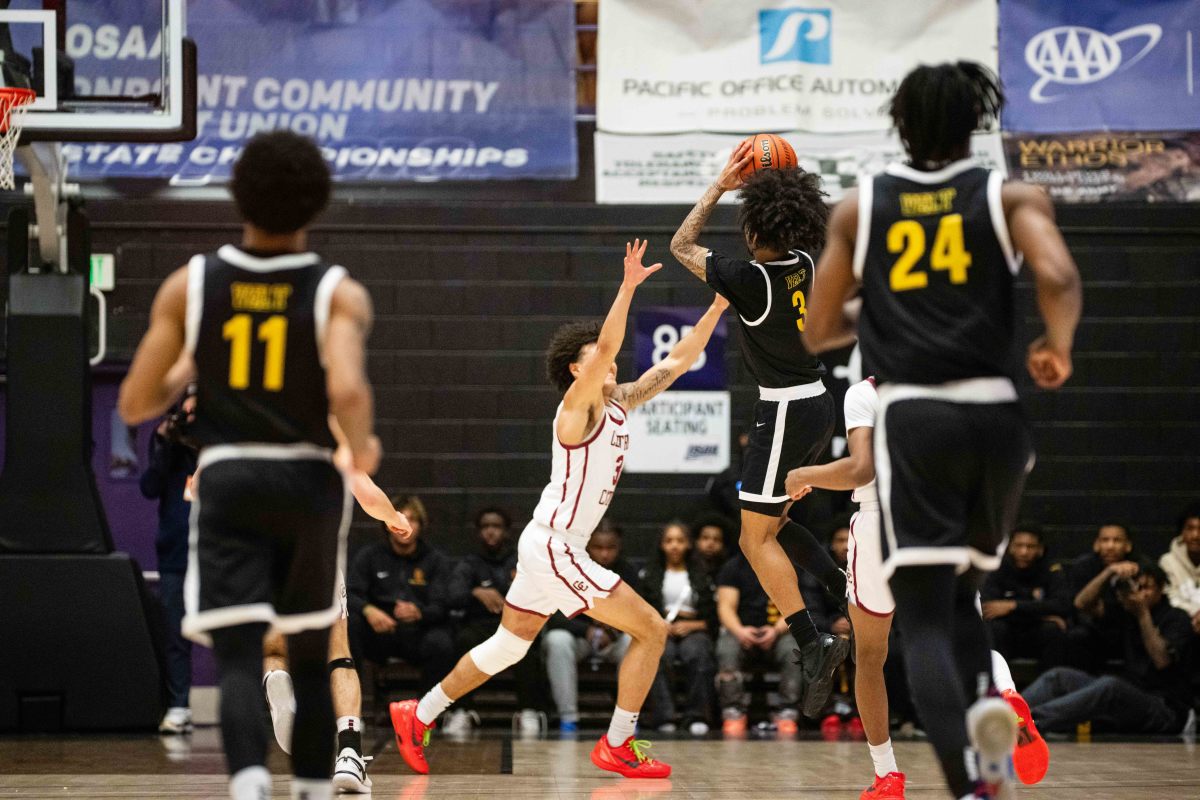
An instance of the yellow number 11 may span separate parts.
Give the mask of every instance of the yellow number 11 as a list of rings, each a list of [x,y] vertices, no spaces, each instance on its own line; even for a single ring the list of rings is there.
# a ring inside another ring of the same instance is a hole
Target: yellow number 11
[[[222,327],[223,338],[230,343],[229,386],[234,389],[247,389],[250,384],[250,370],[252,319],[249,314],[237,314],[230,318]],[[266,343],[266,354],[263,381],[263,388],[269,391],[279,391],[283,389],[287,334],[287,317],[282,315],[272,315],[258,326],[258,341]]]

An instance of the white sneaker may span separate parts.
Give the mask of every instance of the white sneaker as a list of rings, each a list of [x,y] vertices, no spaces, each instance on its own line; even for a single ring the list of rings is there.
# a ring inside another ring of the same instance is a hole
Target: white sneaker
[[[176,735],[192,733],[194,729],[190,707],[170,707],[162,719],[158,728],[159,733]]]
[[[710,729],[708,724],[702,721],[693,721],[689,727],[689,733],[693,736],[700,737],[705,736],[709,733]]]
[[[520,736],[525,739],[538,737],[543,732],[544,720],[544,715],[533,709],[522,709],[518,715],[518,731]]]
[[[270,712],[275,737],[281,749],[290,756],[291,751],[292,735],[296,710],[294,690],[290,675],[284,670],[273,670],[264,675],[263,686]]]
[[[991,787],[994,800],[1006,800],[1014,796],[1013,784],[1015,779],[1012,755],[1017,743],[1018,727],[1016,716],[1006,701],[998,697],[988,697],[976,701],[967,711],[967,725],[970,742],[976,751],[978,760],[979,779]]]
[[[338,793],[366,794],[371,792],[372,783],[366,771],[366,763],[372,758],[363,756],[350,747],[342,749],[336,760],[332,780],[332,788]]]
[[[448,714],[442,729],[445,735],[452,738],[463,738],[469,735],[472,729],[480,724],[480,720],[475,711],[455,709]]]

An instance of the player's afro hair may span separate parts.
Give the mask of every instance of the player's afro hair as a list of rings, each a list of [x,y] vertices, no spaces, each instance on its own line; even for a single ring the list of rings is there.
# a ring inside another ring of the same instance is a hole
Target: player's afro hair
[[[796,168],[760,170],[747,178],[739,193],[741,204],[738,216],[738,223],[748,241],[760,248],[782,251],[798,248],[813,255],[823,247],[829,210],[823,198],[827,196],[821,189],[819,176]]]
[[[570,371],[570,365],[578,360],[583,346],[598,342],[602,325],[599,321],[571,322],[560,327],[552,337],[546,352],[545,362],[547,379],[559,389],[564,394],[575,380]]]
[[[998,117],[1006,100],[998,77],[984,65],[968,61],[918,66],[904,78],[887,107],[887,111],[913,163],[919,166],[939,164],[960,156],[969,145],[972,132],[989,127]]]
[[[313,140],[286,130],[257,134],[248,142],[233,169],[232,193],[242,218],[259,229],[274,234],[292,233],[306,227],[327,205],[331,192],[330,173],[320,150]]]

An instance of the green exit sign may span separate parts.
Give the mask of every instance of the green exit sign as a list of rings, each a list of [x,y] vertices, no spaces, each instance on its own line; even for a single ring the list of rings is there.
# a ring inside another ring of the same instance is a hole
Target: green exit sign
[[[90,284],[103,291],[112,291],[115,286],[115,255],[106,253],[98,253],[90,256]]]

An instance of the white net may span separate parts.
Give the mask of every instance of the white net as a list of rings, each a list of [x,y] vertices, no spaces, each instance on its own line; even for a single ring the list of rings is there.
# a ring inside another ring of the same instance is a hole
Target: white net
[[[0,88],[0,189],[10,190],[15,188],[14,165],[14,154],[20,136],[22,123],[27,104],[35,100],[36,94],[28,89],[11,88]]]

